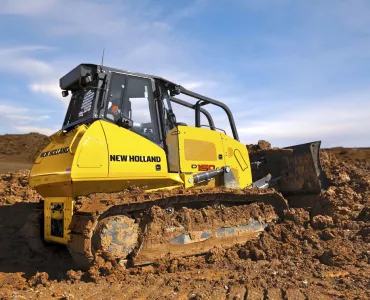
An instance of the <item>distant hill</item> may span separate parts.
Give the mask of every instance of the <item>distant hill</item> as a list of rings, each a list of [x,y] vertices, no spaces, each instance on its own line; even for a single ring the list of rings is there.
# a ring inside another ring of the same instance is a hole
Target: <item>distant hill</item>
[[[0,135],[0,155],[13,156],[21,156],[30,162],[33,162],[35,158],[44,147],[49,143],[49,139],[47,136],[37,133],[31,133],[27,134],[10,134]]]
[[[348,163],[365,162],[369,163],[370,164],[370,147],[356,148],[355,148],[333,147],[335,148],[323,149],[330,152],[336,155],[339,159],[344,161]]]
[[[29,169],[32,165],[36,157],[49,142],[49,138],[47,136],[37,133],[30,133],[28,134],[10,134],[0,135],[0,173],[15,171],[22,169]]]

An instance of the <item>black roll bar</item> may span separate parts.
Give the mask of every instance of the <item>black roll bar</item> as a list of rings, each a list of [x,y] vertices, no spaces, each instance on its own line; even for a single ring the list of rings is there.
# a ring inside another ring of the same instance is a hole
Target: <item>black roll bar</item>
[[[180,85],[176,86],[176,91],[199,100],[197,102],[195,105],[195,118],[196,126],[200,128],[200,116],[201,106],[208,104],[212,104],[219,107],[223,109],[227,115],[231,128],[234,138],[235,139],[239,141],[239,138],[234,119],[232,114],[229,108],[223,103],[218,101],[201,95],[194,92],[192,92],[186,89]]]
[[[200,127],[200,112],[202,112],[207,119],[210,127],[213,130],[215,130],[215,127],[213,119],[208,111],[202,108],[200,108],[198,112],[199,112],[199,124],[196,123],[196,127]],[[195,109],[197,113],[196,107],[196,106],[190,103],[180,99],[170,96],[170,101],[174,102],[183,106],[193,109]]]

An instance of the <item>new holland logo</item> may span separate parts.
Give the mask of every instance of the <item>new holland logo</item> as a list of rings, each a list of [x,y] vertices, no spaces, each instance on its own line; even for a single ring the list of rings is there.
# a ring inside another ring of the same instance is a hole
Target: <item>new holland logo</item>
[[[69,151],[69,147],[64,147],[66,148],[62,148],[49,151],[44,152],[40,154],[40,157],[44,157],[56,155],[61,154],[68,153]]]
[[[110,155],[110,161],[127,162],[160,162],[161,160],[162,159],[158,156],[144,156],[126,155]]]

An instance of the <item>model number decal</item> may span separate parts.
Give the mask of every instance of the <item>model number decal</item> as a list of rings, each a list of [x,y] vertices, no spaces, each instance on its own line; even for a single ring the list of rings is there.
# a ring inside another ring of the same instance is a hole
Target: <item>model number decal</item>
[[[158,156],[144,156],[126,155],[110,155],[110,161],[125,162],[160,162],[161,160],[162,159]]]
[[[204,171],[215,170],[215,165],[202,164],[198,164],[198,171]]]
[[[40,157],[44,157],[56,155],[61,154],[68,153],[69,151],[69,147],[64,147],[66,148],[62,148],[49,151],[44,152],[40,154]]]

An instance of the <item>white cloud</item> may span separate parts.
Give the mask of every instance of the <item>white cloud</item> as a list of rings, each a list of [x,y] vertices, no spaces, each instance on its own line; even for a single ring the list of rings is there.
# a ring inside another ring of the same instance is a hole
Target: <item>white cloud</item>
[[[197,89],[204,85],[204,82],[199,81],[197,82],[183,82],[181,85],[185,87],[186,89],[193,90]]]
[[[69,102],[69,97],[62,97],[60,88],[57,84],[51,83],[33,83],[29,85],[29,88],[32,92],[37,93],[41,93],[52,96],[53,97],[59,100],[65,105],[67,106]]]
[[[54,48],[41,45],[21,45],[23,46],[5,47],[0,48],[0,55],[8,54],[9,55],[19,54],[27,52],[33,52],[41,50],[50,50],[54,49]]]
[[[5,118],[12,122],[12,123],[21,124],[27,124],[35,122],[38,122],[43,120],[50,119],[50,116],[42,115],[44,116],[34,116],[22,115],[18,113],[19,114],[8,114]]]
[[[15,107],[14,105],[8,104],[4,104],[0,103],[0,115],[4,117],[15,112],[19,113],[17,114],[21,114],[28,113],[29,111],[29,109],[22,107]]]
[[[55,0],[31,0],[33,1],[25,0],[3,0],[0,6],[0,13],[6,14],[29,15],[37,15],[41,13],[46,13],[54,6],[57,1]]]
[[[338,141],[341,141],[341,145],[348,146],[354,143],[359,146],[368,146],[370,138],[370,123],[369,119],[370,103],[370,91],[364,91],[363,93],[349,94],[324,99],[319,103],[315,103],[311,98],[298,105],[283,106],[274,113],[262,113],[252,119],[248,120],[237,119],[241,125],[238,130],[242,140],[248,143],[255,143],[260,139],[264,139],[270,141],[273,145],[280,146],[285,146],[317,140],[322,140],[324,147],[338,146]]]
[[[37,125],[46,120],[50,119],[51,117],[47,115],[40,115],[37,110],[30,109],[25,107],[19,107],[10,103],[0,103],[0,114],[2,117],[0,120],[0,127],[10,128],[11,131],[24,132],[28,132],[32,131],[47,134],[57,131],[57,129],[51,128],[48,126],[43,126]]]
[[[53,48],[43,46],[35,45],[22,45],[24,46],[4,47],[0,47],[0,71],[15,73],[23,75],[34,78],[37,77],[45,77],[49,76],[53,74],[53,69],[50,64],[44,61],[39,59],[33,58],[34,55],[43,51],[47,51]]]

